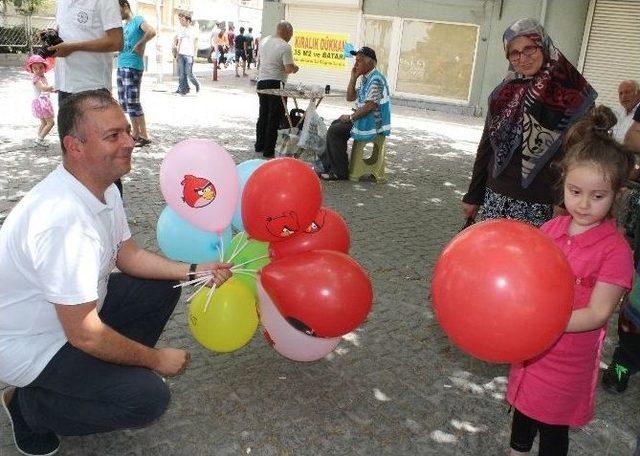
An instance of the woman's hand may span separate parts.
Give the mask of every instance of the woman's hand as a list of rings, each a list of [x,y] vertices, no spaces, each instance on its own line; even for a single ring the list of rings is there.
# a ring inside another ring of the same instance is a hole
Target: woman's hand
[[[464,217],[468,219],[469,218],[475,219],[478,212],[479,206],[480,205],[476,205],[462,202],[462,210]]]

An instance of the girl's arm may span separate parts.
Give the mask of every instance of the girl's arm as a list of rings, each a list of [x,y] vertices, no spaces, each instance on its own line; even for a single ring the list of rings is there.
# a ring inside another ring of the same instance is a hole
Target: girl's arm
[[[54,92],[55,90],[55,88],[51,86],[46,85],[40,81],[36,81],[35,84],[35,85],[40,91],[45,92]]]
[[[626,290],[622,287],[603,282],[596,282],[587,307],[573,311],[568,325],[565,332],[581,332],[593,330],[602,327],[609,319]]]

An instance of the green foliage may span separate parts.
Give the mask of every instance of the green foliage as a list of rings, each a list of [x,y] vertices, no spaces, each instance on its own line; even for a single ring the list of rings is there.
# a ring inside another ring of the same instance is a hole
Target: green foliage
[[[0,0],[4,9],[7,5],[12,4],[15,8],[16,12],[25,15],[32,15],[41,9],[46,7],[50,7],[53,2],[50,0]]]

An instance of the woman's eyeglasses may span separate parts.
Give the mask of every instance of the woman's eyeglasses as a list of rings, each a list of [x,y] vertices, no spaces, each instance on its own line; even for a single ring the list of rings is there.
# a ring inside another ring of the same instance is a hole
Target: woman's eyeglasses
[[[523,55],[529,57],[533,56],[540,48],[534,45],[524,46],[523,51],[513,50],[508,53],[507,57],[510,62],[516,62],[520,60]]]

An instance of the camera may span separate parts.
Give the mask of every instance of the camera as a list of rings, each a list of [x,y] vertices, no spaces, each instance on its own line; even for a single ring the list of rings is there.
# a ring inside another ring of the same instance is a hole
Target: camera
[[[42,45],[34,50],[35,54],[39,55],[44,58],[51,57],[55,55],[55,51],[49,51],[49,47],[62,43],[63,41],[59,36],[57,30],[53,29],[46,29],[38,33]]]

